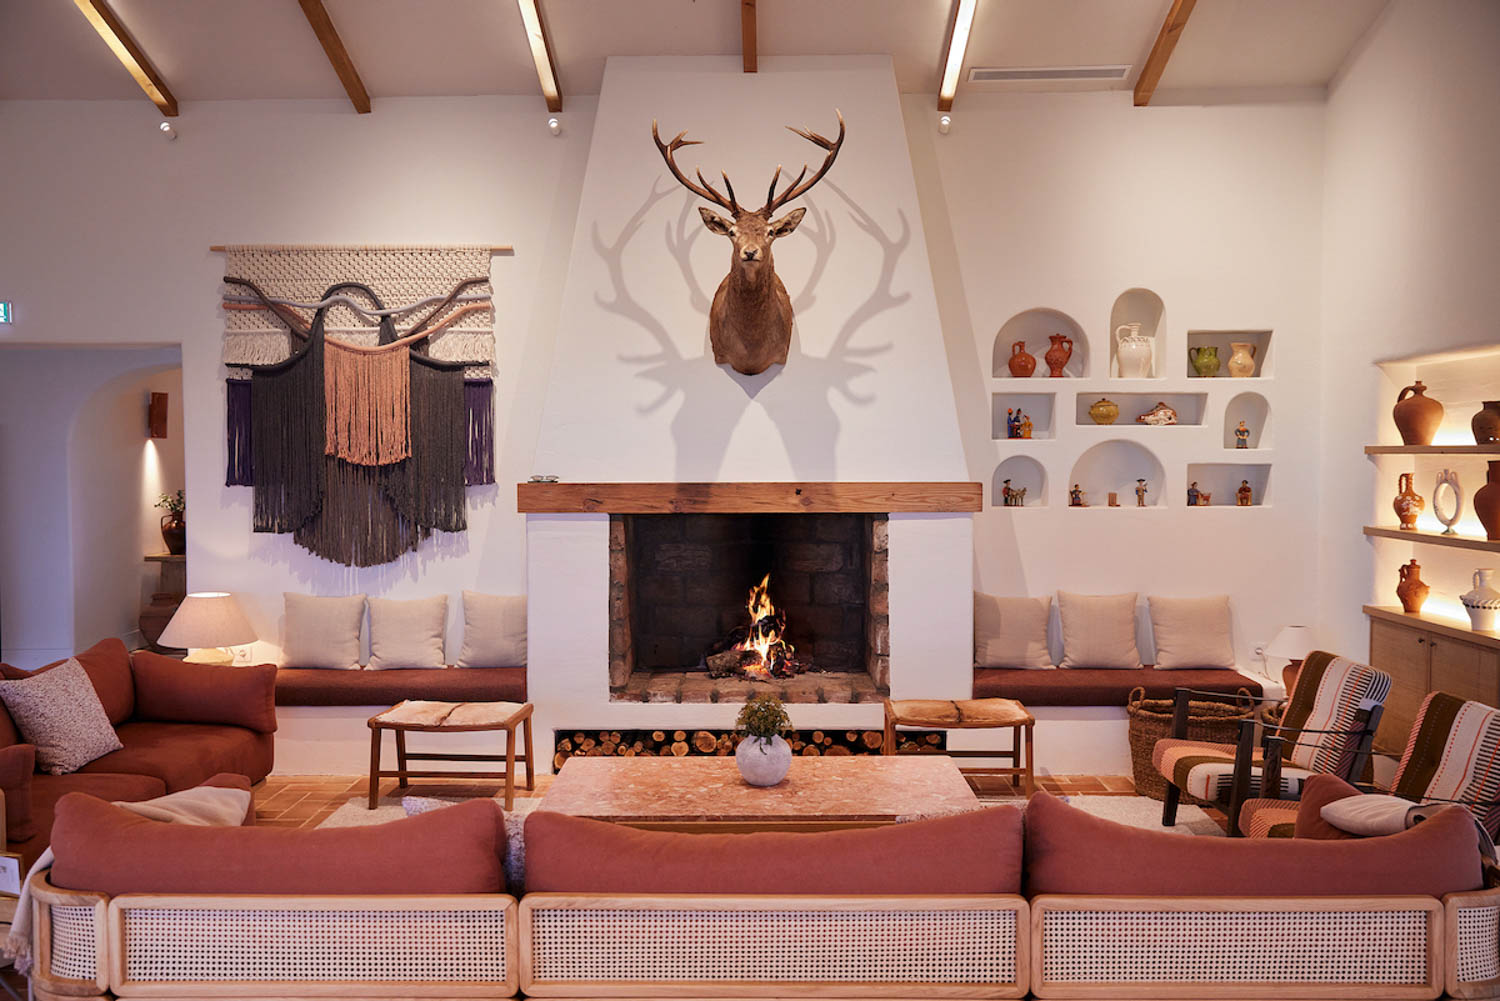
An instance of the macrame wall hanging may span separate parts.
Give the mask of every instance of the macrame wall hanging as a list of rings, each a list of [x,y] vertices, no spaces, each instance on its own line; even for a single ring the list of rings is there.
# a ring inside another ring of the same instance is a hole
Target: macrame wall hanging
[[[228,453],[226,484],[254,487],[253,531],[292,534],[297,544],[333,562],[353,566],[378,566],[411,551],[433,531],[462,532],[466,526],[465,486],[494,483],[493,382],[494,336],[489,247],[322,247],[226,246],[224,362],[227,368],[226,417]]]

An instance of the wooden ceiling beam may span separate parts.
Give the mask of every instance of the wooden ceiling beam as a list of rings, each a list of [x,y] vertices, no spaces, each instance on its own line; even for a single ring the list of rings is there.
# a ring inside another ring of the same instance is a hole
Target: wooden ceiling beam
[[[742,51],[743,57],[743,68],[745,73],[757,73],[758,63],[757,11],[756,6],[757,0],[741,0]]]
[[[1184,28],[1196,4],[1196,0],[1174,0],[1168,12],[1151,51],[1134,88],[1134,106],[1143,107],[1149,104]]]
[[[517,0],[538,76],[539,84],[549,112],[562,112],[562,97],[557,75],[555,59],[540,8],[540,0]]]
[[[298,0],[299,4],[342,84],[357,113],[366,114],[371,112],[371,100],[357,71],[321,0]]]
[[[74,0],[75,4],[146,94],[165,116],[174,117],[179,115],[177,101],[147,56],[123,25],[105,0]]]

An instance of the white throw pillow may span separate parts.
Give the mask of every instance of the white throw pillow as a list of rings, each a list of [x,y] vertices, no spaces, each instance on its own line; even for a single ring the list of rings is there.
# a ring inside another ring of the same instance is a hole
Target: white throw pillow
[[[1063,668],[1138,669],[1141,665],[1136,640],[1136,593],[1113,595],[1084,595],[1058,591],[1058,598],[1063,638]]]
[[[1228,595],[1197,598],[1174,598],[1150,596],[1148,600],[1156,651],[1155,665],[1156,669],[1234,669],[1235,661],[1230,632],[1231,617]]]
[[[440,669],[446,666],[444,641],[447,621],[447,595],[438,595],[430,598],[411,600],[369,599],[370,646],[371,654],[367,669],[378,670],[411,668]]]
[[[285,634],[281,663],[283,667],[357,670],[360,666],[360,633],[366,602],[365,594],[343,597],[320,597],[284,592]]]
[[[525,667],[527,662],[527,624],[526,597],[522,595],[490,595],[465,590],[463,596],[465,625],[462,649],[456,667]]]
[[[1047,644],[1047,629],[1052,597],[1000,597],[976,592],[974,596],[974,645],[975,665],[982,668],[1054,669]]]
[[[1414,805],[1411,801],[1390,795],[1367,794],[1346,797],[1323,806],[1320,811],[1323,820],[1335,827],[1348,833],[1368,837],[1399,833],[1406,829],[1406,816]]]
[[[59,666],[23,679],[0,682],[0,697],[25,742],[34,744],[36,767],[43,772],[56,775],[71,773],[99,757],[123,747],[85,670],[76,659],[71,658]]]

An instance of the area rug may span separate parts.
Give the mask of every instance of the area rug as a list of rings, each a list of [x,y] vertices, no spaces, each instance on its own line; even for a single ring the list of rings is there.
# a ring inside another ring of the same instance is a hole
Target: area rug
[[[1183,804],[1179,806],[1175,826],[1164,828],[1161,824],[1162,805],[1159,801],[1140,796],[1074,795],[1068,798],[1069,805],[1095,816],[1131,827],[1194,836],[1225,837],[1225,832],[1203,809],[1195,805]]]

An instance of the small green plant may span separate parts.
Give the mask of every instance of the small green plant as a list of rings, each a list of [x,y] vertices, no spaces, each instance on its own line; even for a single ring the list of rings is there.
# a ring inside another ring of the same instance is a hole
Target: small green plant
[[[183,489],[179,489],[175,494],[163,494],[154,506],[165,510],[172,514],[180,516],[185,513],[185,497]]]
[[[749,736],[767,740],[792,730],[791,720],[781,700],[772,694],[752,696],[741,709],[736,720],[737,730]]]

